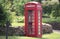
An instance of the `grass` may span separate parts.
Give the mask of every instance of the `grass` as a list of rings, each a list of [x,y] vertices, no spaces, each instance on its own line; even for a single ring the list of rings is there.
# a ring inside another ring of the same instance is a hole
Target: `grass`
[[[49,34],[47,34],[43,35],[43,38],[50,39],[60,39],[60,34],[53,32],[55,33]]]
[[[23,36],[9,36],[8,39],[60,39],[60,34],[53,32],[55,33],[48,34],[44,34],[42,38],[31,37]],[[5,36],[0,36],[0,39],[5,39]]]
[[[17,21],[22,21],[23,20],[24,22],[24,16],[16,16],[16,17],[12,23],[11,22],[12,26],[12,27],[23,26],[24,26],[24,23],[22,22],[18,23]]]
[[[24,23],[12,23],[12,27],[23,26],[24,26]]]

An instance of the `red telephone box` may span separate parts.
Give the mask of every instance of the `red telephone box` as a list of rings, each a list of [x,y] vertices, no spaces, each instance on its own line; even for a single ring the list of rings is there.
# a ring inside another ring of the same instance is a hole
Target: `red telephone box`
[[[25,32],[26,36],[37,37],[42,37],[42,7],[40,3],[36,2],[27,2],[29,3],[25,4],[25,9],[24,7],[25,11],[24,10],[25,17]]]

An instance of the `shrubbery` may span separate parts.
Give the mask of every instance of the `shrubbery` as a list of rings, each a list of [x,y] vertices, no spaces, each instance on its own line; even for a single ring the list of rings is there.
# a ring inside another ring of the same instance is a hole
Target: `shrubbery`
[[[58,18],[56,17],[60,17],[60,6],[59,2],[54,2],[52,3],[51,1],[47,1],[49,2],[46,2],[45,6],[43,2],[42,6],[43,4],[43,11],[44,13],[42,14],[46,14],[52,18],[53,17]]]

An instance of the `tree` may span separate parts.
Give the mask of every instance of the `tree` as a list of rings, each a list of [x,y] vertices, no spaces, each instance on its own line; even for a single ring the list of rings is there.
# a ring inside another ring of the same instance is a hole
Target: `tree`
[[[4,13],[4,8],[0,3],[0,26],[4,26],[6,22],[8,17],[9,17],[7,13],[5,11]]]
[[[12,20],[12,17],[10,9],[10,4],[11,4],[9,0],[2,0],[2,2],[0,2],[0,24],[1,26],[5,26],[7,20],[8,22],[8,19],[11,24]]]

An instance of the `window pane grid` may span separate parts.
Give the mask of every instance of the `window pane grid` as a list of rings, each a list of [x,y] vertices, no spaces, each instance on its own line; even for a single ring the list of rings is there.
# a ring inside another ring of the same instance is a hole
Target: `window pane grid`
[[[38,34],[40,34],[40,11],[38,11]]]

